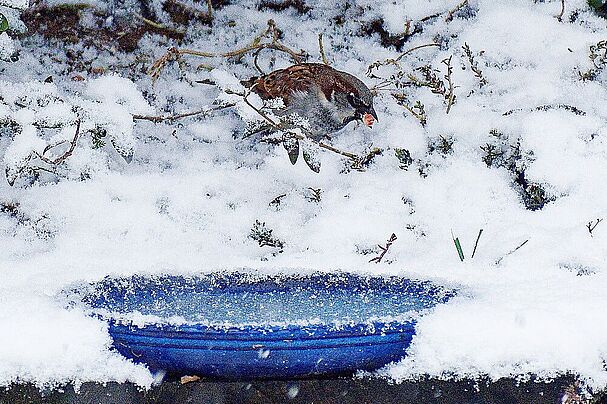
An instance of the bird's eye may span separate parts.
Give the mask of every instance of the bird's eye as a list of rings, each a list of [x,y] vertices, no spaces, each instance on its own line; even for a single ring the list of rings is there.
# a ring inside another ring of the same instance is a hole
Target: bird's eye
[[[352,107],[357,108],[363,107],[364,105],[360,99],[360,98],[356,96],[352,93],[349,93],[347,99],[349,100],[348,101]]]

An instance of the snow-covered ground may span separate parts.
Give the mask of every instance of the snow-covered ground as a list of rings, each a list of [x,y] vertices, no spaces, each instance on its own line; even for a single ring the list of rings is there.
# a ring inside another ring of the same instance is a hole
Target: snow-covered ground
[[[427,374],[442,377],[491,377],[576,374],[592,389],[607,388],[607,224],[595,221],[607,217],[607,88],[600,48],[593,68],[588,49],[607,37],[607,21],[593,13],[583,0],[568,0],[560,22],[561,1],[476,0],[452,14],[461,1],[307,1],[310,9],[302,15],[291,7],[277,13],[252,0],[236,2],[215,10],[212,28],[199,24],[188,27],[182,47],[217,52],[244,46],[273,19],[282,31],[284,45],[309,52],[309,61],[319,61],[318,34],[323,32],[326,54],[331,65],[354,74],[373,86],[382,80],[364,76],[370,64],[401,54],[380,44],[380,36],[363,32],[372,21],[383,18],[387,36],[422,27],[403,44],[402,51],[433,42],[441,44],[417,49],[401,58],[402,71],[422,77],[418,68],[428,64],[445,75],[444,59],[451,57],[455,100],[448,113],[445,99],[425,87],[404,87],[410,106],[419,100],[425,106],[425,126],[383,89],[374,100],[380,121],[371,129],[351,124],[332,140],[335,147],[363,155],[375,146],[384,150],[364,171],[348,170],[348,160],[326,150],[320,153],[322,168],[317,175],[301,161],[292,166],[283,148],[240,138],[245,126],[234,110],[169,122],[132,121],[132,115],[163,115],[192,111],[212,103],[219,93],[216,87],[192,82],[207,79],[246,79],[256,74],[251,54],[240,60],[184,57],[183,71],[170,62],[154,85],[144,71],[175,42],[161,35],[144,35],[135,53],[122,53],[110,46],[101,50],[33,35],[11,40],[5,32],[0,37],[0,157],[7,178],[0,181],[0,385],[23,380],[45,385],[67,382],[129,380],[148,387],[154,379],[144,367],[134,365],[108,349],[111,341],[104,324],[77,310],[66,311],[54,295],[73,282],[134,273],[194,273],[245,267],[263,270],[347,271],[408,276],[460,288],[460,296],[420,320],[409,357],[378,372],[398,381]],[[261,247],[249,236],[257,219],[285,244],[283,248]],[[56,166],[39,158],[47,146],[65,142],[43,153],[50,160],[60,157],[73,140],[77,119],[81,120],[80,136],[72,155]],[[290,65],[289,57],[266,49],[258,58],[265,71]],[[369,263],[393,232],[398,237],[380,264]],[[473,73],[463,47],[467,43],[485,83]],[[392,65],[372,71],[382,78],[396,72]],[[18,11],[0,7],[17,28]],[[460,239],[465,259],[460,261],[451,235]],[[80,24],[93,27],[92,14],[83,13]],[[153,4],[159,20],[168,21],[159,4]],[[484,229],[474,256],[470,258],[480,229]],[[406,161],[401,148],[408,150],[413,162]],[[204,11],[204,4],[190,3]]]

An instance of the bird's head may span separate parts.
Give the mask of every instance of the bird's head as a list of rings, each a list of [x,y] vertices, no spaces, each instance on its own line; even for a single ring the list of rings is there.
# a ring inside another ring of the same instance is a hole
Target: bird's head
[[[378,120],[377,115],[373,107],[373,102],[372,97],[366,101],[362,97],[358,96],[353,93],[349,93],[347,96],[347,99],[350,105],[354,110],[353,120],[358,120],[363,122],[367,127],[372,127],[374,123]]]
[[[366,126],[371,127],[378,119],[373,106],[373,95],[369,89],[362,81],[351,75],[344,72],[340,72],[343,81],[345,85],[338,91],[334,92],[334,101],[340,113],[340,118],[344,125],[352,121],[362,121]]]

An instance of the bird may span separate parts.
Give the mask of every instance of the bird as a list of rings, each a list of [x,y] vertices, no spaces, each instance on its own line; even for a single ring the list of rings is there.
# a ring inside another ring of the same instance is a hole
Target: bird
[[[274,111],[275,115],[285,117],[295,114],[307,120],[306,131],[307,136],[318,141],[342,129],[349,123],[353,121],[361,121],[370,128],[378,119],[373,104],[373,95],[371,91],[362,81],[351,74],[336,69],[326,64],[314,63],[301,63],[241,82],[263,100],[282,99],[285,108]]]

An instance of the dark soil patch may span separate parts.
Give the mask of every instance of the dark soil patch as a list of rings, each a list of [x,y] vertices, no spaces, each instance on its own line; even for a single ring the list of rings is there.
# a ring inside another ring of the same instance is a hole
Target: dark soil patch
[[[53,6],[41,5],[27,9],[22,15],[22,19],[28,28],[27,35],[39,34],[47,39],[69,44],[81,43],[87,46],[99,49],[106,49],[113,46],[122,51],[130,52],[137,49],[139,41],[144,34],[148,32],[160,34],[176,40],[182,40],[184,34],[175,30],[161,28],[146,24],[142,20],[132,19],[130,25],[123,22],[118,22],[111,26],[105,26],[108,15],[101,11],[84,4],[77,4],[73,5],[63,5]],[[92,27],[81,25],[81,18],[84,13],[89,13],[94,22]]]

